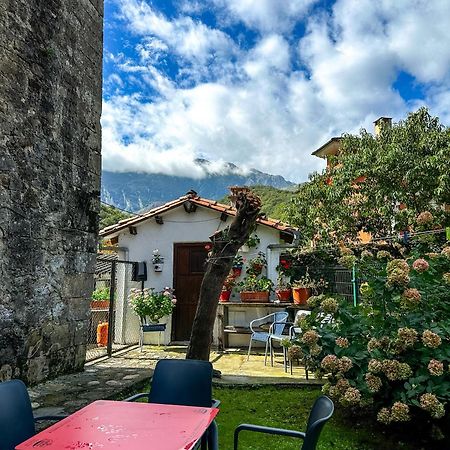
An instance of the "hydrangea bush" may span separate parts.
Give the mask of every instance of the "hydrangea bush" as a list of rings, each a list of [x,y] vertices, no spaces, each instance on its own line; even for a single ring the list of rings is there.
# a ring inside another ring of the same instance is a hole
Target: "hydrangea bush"
[[[402,248],[394,252],[384,251],[372,253],[366,250],[361,253],[357,261],[359,272],[366,277],[360,288],[362,302],[357,307],[328,295],[313,296],[307,301],[312,310],[310,315],[301,316],[298,325],[303,330],[294,343],[289,343],[288,354],[294,359],[302,359],[310,370],[315,370],[316,376],[327,379],[322,390],[345,408],[366,408],[373,412],[379,422],[386,424],[409,421],[425,415],[434,423],[450,413],[450,245],[433,248],[433,252],[424,253],[425,246],[429,251],[429,243],[423,247],[420,243],[411,249]]]

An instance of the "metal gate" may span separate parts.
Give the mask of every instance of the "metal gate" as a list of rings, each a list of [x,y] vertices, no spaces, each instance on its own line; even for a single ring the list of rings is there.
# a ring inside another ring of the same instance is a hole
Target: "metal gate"
[[[90,313],[86,352],[86,362],[105,356],[110,356],[115,352],[136,344],[138,340],[138,329],[137,318],[130,309],[128,303],[128,293],[131,288],[140,287],[140,283],[131,280],[133,262],[118,260],[117,254],[102,254],[97,256],[96,265],[94,290],[90,305]]]
[[[348,269],[341,266],[319,266],[317,267],[310,267],[309,272],[313,278],[323,278],[328,283],[327,290],[332,293],[338,294],[350,301],[355,305],[358,303],[358,297],[360,281],[357,277],[355,268],[351,269]]]

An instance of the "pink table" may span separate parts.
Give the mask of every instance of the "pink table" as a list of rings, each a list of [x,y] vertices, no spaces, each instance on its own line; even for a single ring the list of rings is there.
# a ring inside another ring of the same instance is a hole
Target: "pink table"
[[[112,401],[106,401],[100,400],[87,406],[43,431],[17,446],[15,450],[25,450],[43,448],[50,450],[102,449],[151,450],[188,450],[192,449],[211,423],[219,411],[217,408],[209,408]]]

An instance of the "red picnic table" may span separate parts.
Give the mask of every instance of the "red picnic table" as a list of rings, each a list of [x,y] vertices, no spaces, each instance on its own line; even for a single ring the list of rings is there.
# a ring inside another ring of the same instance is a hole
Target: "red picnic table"
[[[17,446],[15,450],[26,450],[40,448],[51,450],[103,449],[152,450],[189,450],[194,448],[219,411],[217,408],[211,408],[145,403],[139,403],[101,400],[92,403],[39,433]]]

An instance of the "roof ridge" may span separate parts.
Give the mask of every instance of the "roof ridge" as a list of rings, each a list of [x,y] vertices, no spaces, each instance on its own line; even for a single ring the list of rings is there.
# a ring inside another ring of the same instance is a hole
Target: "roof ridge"
[[[155,216],[159,213],[164,213],[175,207],[182,205],[184,201],[188,200],[198,205],[220,212],[235,216],[237,214],[237,210],[234,206],[221,203],[216,200],[207,199],[200,196],[185,195],[173,200],[165,203],[142,214],[138,214],[114,224],[100,230],[100,236],[108,235],[126,228],[127,226],[139,223],[149,219]],[[257,218],[257,222],[264,225],[272,227],[281,231],[290,231],[297,229],[279,219],[273,219],[269,217],[261,218]]]

